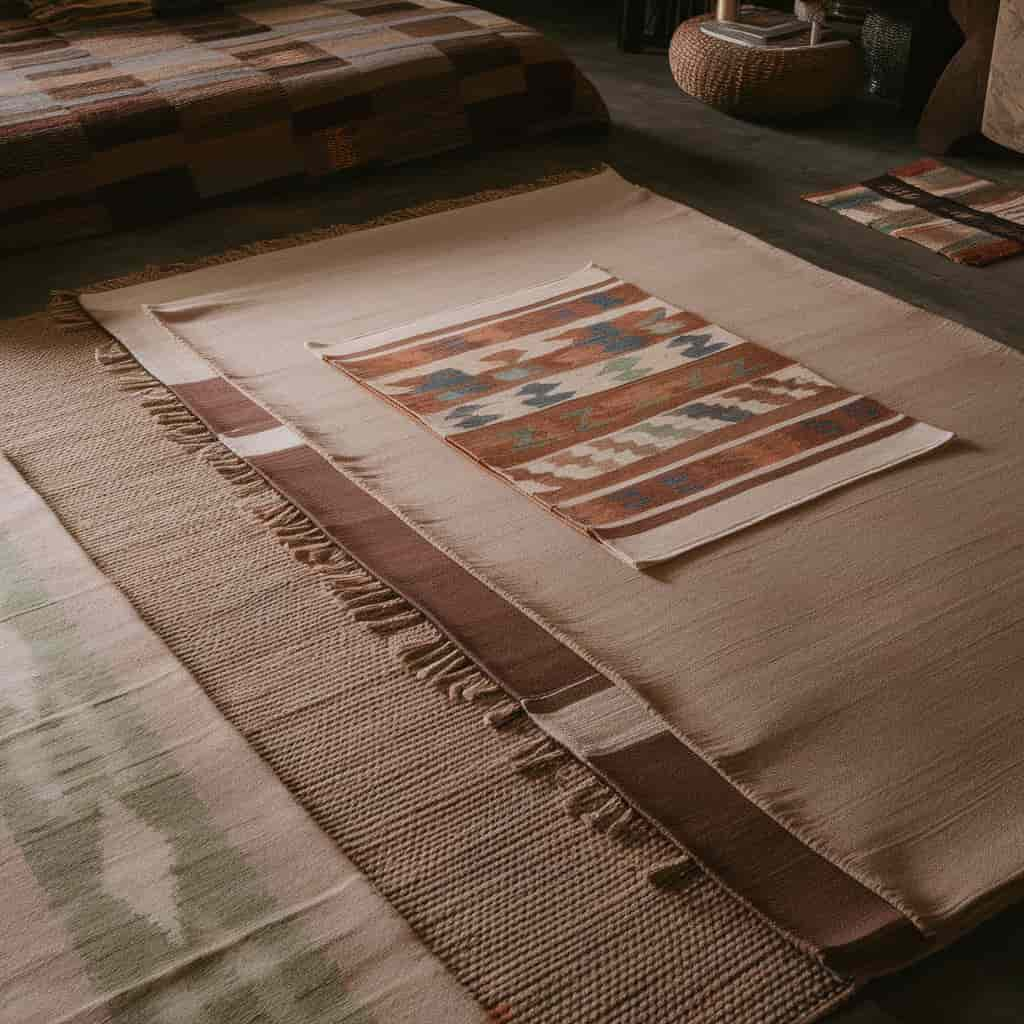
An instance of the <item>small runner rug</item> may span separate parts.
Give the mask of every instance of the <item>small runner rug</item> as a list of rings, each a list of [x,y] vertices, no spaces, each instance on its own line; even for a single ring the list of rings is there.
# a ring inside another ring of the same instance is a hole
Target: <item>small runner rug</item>
[[[89,559],[9,461],[0,456],[0,864],[0,897],[9,926],[0,931],[0,1019],[25,1024],[255,1020],[276,1024],[481,1022],[485,1015],[307,814],[216,709],[182,665]]]
[[[1024,248],[1024,191],[977,177],[930,159],[925,159],[852,186],[806,195],[802,198],[885,233],[915,242],[956,262],[976,266],[986,265],[1021,252]]]
[[[894,411],[874,399],[845,390],[792,359],[742,339],[696,313],[676,307],[596,266],[551,282],[348,341],[322,352],[322,359],[408,413],[455,447],[638,568],[662,562],[857,480],[935,449],[953,436]]]

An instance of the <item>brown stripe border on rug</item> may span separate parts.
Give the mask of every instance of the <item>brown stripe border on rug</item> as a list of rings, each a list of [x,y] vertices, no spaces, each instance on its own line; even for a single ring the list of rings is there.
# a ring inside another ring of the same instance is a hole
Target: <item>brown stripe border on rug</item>
[[[486,718],[496,727],[537,703],[572,685],[615,686],[585,660],[435,546],[316,451],[303,444],[267,455],[240,458],[215,436],[243,424],[243,433],[275,426],[278,421],[223,378],[171,389],[149,375],[117,341],[97,352],[97,360],[116,377],[122,390],[138,392],[143,405],[173,440],[194,450],[238,488],[241,503],[270,526],[278,540],[320,573],[326,586],[352,609],[354,617],[381,633],[395,633],[429,621],[437,631],[437,638],[405,649],[402,661],[420,679],[446,686],[453,700],[493,699]],[[924,955],[932,945],[899,909],[804,843],[735,788],[719,771],[667,730],[626,750],[580,758],[617,796],[596,785],[580,816],[612,832],[627,827],[634,809],[677,844],[691,856],[728,889],[838,973],[860,979],[892,970]],[[515,760],[522,769],[558,764],[568,753],[549,737],[528,741]],[[54,316],[67,327],[96,326],[73,292],[55,295]],[[208,266],[313,240],[309,236],[249,247],[202,262]],[[93,286],[91,290],[109,290],[199,268],[181,266],[164,270],[150,268],[135,277]],[[440,210],[437,205],[391,216],[386,223]],[[362,228],[346,226],[312,236],[320,240]]]
[[[935,215],[1017,243],[1024,249],[1024,226],[993,214],[927,191],[891,174],[885,174],[861,182],[862,186],[871,190],[884,197],[919,208]]]

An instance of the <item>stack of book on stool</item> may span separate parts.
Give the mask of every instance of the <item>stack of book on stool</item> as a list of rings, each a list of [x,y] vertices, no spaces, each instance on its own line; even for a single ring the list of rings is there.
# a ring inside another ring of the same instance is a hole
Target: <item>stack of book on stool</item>
[[[700,27],[704,33],[739,45],[762,48],[783,48],[808,45],[811,27],[808,22],[797,19],[791,14],[766,8],[748,6],[743,8],[739,16],[743,20],[733,21],[716,20],[707,22]],[[827,29],[819,27],[816,43],[827,42],[834,38]]]

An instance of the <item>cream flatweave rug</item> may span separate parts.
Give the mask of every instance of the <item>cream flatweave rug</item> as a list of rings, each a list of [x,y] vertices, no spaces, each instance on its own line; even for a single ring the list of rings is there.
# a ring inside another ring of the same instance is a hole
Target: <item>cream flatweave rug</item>
[[[1019,755],[1024,699],[1011,683],[1024,655],[1018,610],[1024,593],[1024,468],[1018,444],[1024,368],[1019,356],[972,332],[829,274],[608,173],[591,179],[82,299],[83,306],[132,353],[103,356],[130,387],[161,380],[201,424],[166,406],[167,428],[228,450],[223,471],[269,481],[284,503],[266,516],[305,515],[281,526],[300,554],[331,572],[332,543],[373,573],[376,584],[349,569],[330,579],[385,630],[428,623],[439,635],[414,655],[424,676],[447,683],[454,698],[504,694],[545,730],[548,740],[523,756],[539,764],[568,748],[618,795],[601,812],[619,821],[639,812],[782,929],[846,976],[861,978],[894,968],[950,940],[1017,896],[1024,867],[1024,762]],[[356,383],[311,357],[306,346],[334,346],[510,291],[544,286],[590,262],[680,310],[699,309],[702,318],[921,423],[935,422],[961,439],[928,459],[916,460],[642,573],[604,554],[598,546],[466,459]]]

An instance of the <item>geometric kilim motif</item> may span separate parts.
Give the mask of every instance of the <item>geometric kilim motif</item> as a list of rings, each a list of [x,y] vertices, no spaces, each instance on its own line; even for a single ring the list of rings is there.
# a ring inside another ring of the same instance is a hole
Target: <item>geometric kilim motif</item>
[[[694,312],[679,309],[600,268],[592,265],[563,279],[321,349],[323,360],[411,415],[467,455],[636,567],[656,564],[832,490],[936,448],[952,436],[833,383],[790,358],[742,339]]]
[[[958,263],[982,266],[1024,251],[1024,191],[976,177],[930,159],[925,159],[853,186],[802,196],[806,201],[822,206],[881,232],[917,243]]]
[[[574,125],[608,120],[602,100],[562,50],[537,32],[486,11],[448,0],[261,0],[191,14],[80,28],[49,25],[8,11],[0,0],[0,250],[24,248],[171,219],[219,196],[284,179],[310,180],[351,168],[400,162],[470,145],[487,147]]]

